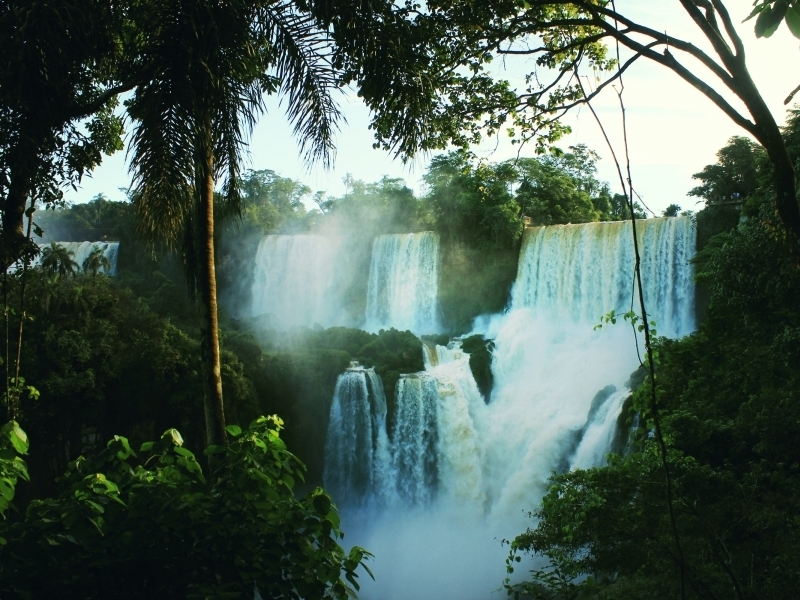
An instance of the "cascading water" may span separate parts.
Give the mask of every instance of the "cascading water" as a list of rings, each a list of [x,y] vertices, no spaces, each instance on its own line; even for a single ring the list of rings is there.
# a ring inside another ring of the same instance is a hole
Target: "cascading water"
[[[439,330],[437,294],[438,294],[439,238],[433,231],[407,234],[380,235],[374,241],[369,276],[366,316],[366,328],[371,331],[392,327],[402,330],[407,329],[419,334],[433,333]]]
[[[71,253],[72,260],[78,265],[78,269],[83,269],[84,263],[95,248],[99,248],[110,264],[110,268],[100,267],[99,272],[112,276],[116,276],[117,264],[117,260],[119,249],[119,242],[56,242],[58,245],[63,247]],[[37,258],[36,263],[41,262],[41,254]]]
[[[388,469],[391,461],[386,430],[386,401],[382,381],[373,370],[355,366],[348,369],[338,378],[331,408],[325,452],[325,485],[341,505],[352,506],[379,499],[387,486]]]
[[[508,312],[481,319],[475,331],[495,340],[492,368],[495,386],[488,404],[483,400],[458,342],[424,350],[426,372],[401,378],[396,391],[393,435],[380,472],[390,474],[381,484],[383,503],[373,505],[369,515],[334,492],[356,541],[375,553],[376,584],[367,582],[362,597],[368,600],[490,598],[502,579],[505,552],[495,540],[512,537],[532,524],[526,514],[542,500],[552,471],[603,465],[614,438],[621,410],[629,392],[626,381],[639,364],[630,324],[594,328],[607,311],[628,312],[635,294],[630,223],[600,223],[530,229],[526,233]],[[694,252],[694,228],[688,218],[642,220],[638,224],[646,306],[661,335],[683,336],[694,328],[692,275],[689,260]],[[329,429],[329,435],[351,435],[347,426]],[[632,305],[638,313],[638,297]]]
[[[256,254],[252,290],[252,316],[268,315],[271,327],[282,330],[298,324],[308,326],[318,323],[325,327],[350,324],[342,306],[347,283],[342,267],[345,252],[342,238],[309,235],[268,235],[261,240]]]
[[[635,261],[630,221],[553,226],[528,229],[525,233],[516,282],[512,294],[512,309],[533,308],[536,312],[572,321],[586,320],[599,322],[600,316],[612,310],[623,313],[631,309]],[[640,245],[641,265],[645,301],[650,317],[657,322],[659,332],[670,337],[679,337],[692,331],[694,327],[692,270],[689,261],[694,254],[696,231],[689,217],[641,220],[637,222],[637,232]],[[633,307],[638,313],[638,298]]]

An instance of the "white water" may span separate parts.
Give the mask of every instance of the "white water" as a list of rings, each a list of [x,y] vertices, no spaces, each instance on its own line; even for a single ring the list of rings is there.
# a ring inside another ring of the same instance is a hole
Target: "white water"
[[[370,331],[392,328],[412,331],[418,334],[434,333],[439,330],[438,308],[439,236],[432,232],[383,235],[374,239],[369,276],[366,315],[366,329]]]
[[[368,600],[445,599],[477,600],[506,596],[498,589],[503,579],[505,550],[499,543],[534,525],[525,512],[534,510],[546,492],[552,471],[602,466],[616,431],[617,420],[628,393],[625,382],[638,365],[633,329],[623,321],[594,330],[602,315],[610,311],[626,312],[631,308],[633,254],[629,225],[614,223],[537,228],[527,231],[509,311],[481,321],[482,332],[496,341],[493,362],[494,388],[489,405],[483,402],[459,343],[424,349],[426,372],[401,379],[397,389],[397,415],[390,446],[382,503],[357,507],[333,495],[342,507],[349,538],[375,552],[376,583],[366,581],[362,597]],[[658,322],[659,334],[684,335],[694,329],[692,272],[688,261],[694,252],[694,230],[688,218],[655,219],[639,223],[645,295],[649,316]]]
[[[387,487],[386,478],[391,459],[386,431],[386,402],[382,381],[371,368],[351,367],[338,377],[331,409],[325,452],[325,486],[341,505],[356,506],[380,500],[382,493]]]
[[[272,328],[284,330],[297,325],[310,326],[317,323],[325,327],[340,325],[353,325],[343,307],[347,288],[350,282],[343,266],[346,262],[346,250],[343,238],[308,235],[271,235],[263,238],[259,245],[255,260],[251,302],[251,314],[255,317],[266,315]]]
[[[532,228],[525,232],[516,283],[512,292],[512,309],[532,307],[536,312],[572,322],[582,321],[599,322],[601,316],[612,310],[622,314],[631,310],[635,261],[630,222],[612,222]],[[696,231],[689,217],[637,220],[645,303],[651,319],[656,321],[659,334],[674,337],[685,335],[694,329],[694,289],[689,261],[694,254]],[[637,296],[632,307],[639,313]]]
[[[101,266],[99,272],[112,276],[116,276],[117,266],[117,260],[119,248],[119,242],[56,242],[56,244],[65,248],[71,253],[72,260],[77,264],[77,270],[83,270],[84,262],[95,248],[100,248],[103,252],[104,257],[108,260],[111,267],[107,270]],[[33,263],[38,265],[41,261],[41,253]],[[43,249],[47,245],[42,245]]]

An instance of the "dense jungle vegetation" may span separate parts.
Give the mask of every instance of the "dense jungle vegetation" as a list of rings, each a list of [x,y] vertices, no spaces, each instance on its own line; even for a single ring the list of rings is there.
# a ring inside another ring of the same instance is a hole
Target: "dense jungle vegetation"
[[[322,461],[329,409],[337,376],[354,360],[377,369],[391,402],[398,374],[422,370],[421,341],[409,332],[383,331],[377,334],[346,328],[297,327],[285,332],[260,329],[258,319],[231,317],[224,299],[239,300],[249,273],[257,239],[272,232],[323,232],[349,224],[366,245],[376,234],[432,228],[461,255],[465,270],[498,278],[496,256],[506,256],[510,264],[506,281],[486,281],[487,292],[474,294],[460,319],[468,324],[475,315],[503,308],[514,273],[524,221],[534,225],[625,218],[624,205],[594,178],[596,155],[583,147],[521,163],[486,164],[460,151],[435,158],[426,177],[427,192],[419,199],[399,180],[384,179],[372,184],[350,180],[346,195],[332,199],[268,170],[246,173],[243,217],[219,229],[219,264],[228,266],[221,278],[223,378],[229,422],[247,423],[261,414],[280,414],[287,422],[282,437],[306,466],[302,477],[292,476],[300,490],[311,490],[322,482]],[[67,510],[39,505],[39,498],[67,498],[97,463],[109,473],[135,459],[132,451],[174,426],[181,436],[181,446],[172,445],[170,433],[155,459],[169,465],[177,448],[188,451],[184,471],[204,445],[197,333],[182,257],[164,248],[151,248],[137,236],[132,203],[111,202],[101,196],[83,204],[59,208],[36,216],[46,238],[70,241],[121,239],[117,278],[85,272],[76,264],[35,267],[27,271],[28,312],[35,317],[26,325],[22,357],[23,371],[37,392],[21,394],[20,412],[33,443],[26,458],[30,483],[20,485],[14,500],[17,509]],[[791,462],[779,467],[781,474],[765,470],[779,450],[752,450],[768,439],[782,447],[771,427],[788,427],[785,413],[760,414],[775,393],[786,397],[782,405],[792,406],[792,378],[775,370],[793,363],[799,349],[785,317],[796,318],[791,298],[798,282],[768,210],[768,164],[757,146],[731,162],[726,157],[743,142],[735,137],[719,154],[720,160],[695,176],[704,185],[691,191],[707,203],[698,214],[698,284],[705,290],[709,313],[697,333],[682,341],[659,340],[659,383],[665,409],[681,407],[665,419],[675,456],[675,487],[691,491],[694,511],[708,501],[715,509],[680,516],[687,531],[701,532],[691,520],[702,519],[707,537],[686,536],[687,551],[711,552],[714,543],[730,548],[736,540],[708,538],[743,509],[740,502],[720,507],[720,500],[739,486],[785,478],[786,494],[793,493]],[[596,537],[615,547],[615,522],[627,532],[640,516],[642,536],[661,530],[666,539],[629,541],[639,563],[617,549],[602,561],[624,561],[638,590],[640,569],[651,570],[670,535],[657,508],[661,486],[654,454],[642,451],[614,460],[608,469],[559,475],[540,512],[541,526],[515,539],[512,551],[544,553],[553,563],[552,571],[535,573],[535,583],[514,587],[514,591],[554,598],[611,588],[616,598],[625,585],[622,571],[583,554]],[[476,336],[464,342],[476,380],[487,400],[491,391],[491,343]],[[745,169],[757,172],[759,184],[740,194],[742,210],[720,202],[720,191]],[[750,495],[748,518],[765,523],[767,509],[779,529],[781,497],[759,507]],[[181,471],[164,501],[202,484],[197,473]],[[667,559],[659,573],[668,598],[676,564]],[[741,264],[757,263],[758,284],[739,280]],[[9,306],[18,304],[21,274],[9,275]],[[9,536],[34,536],[9,512]],[[124,485],[135,487],[164,475],[142,471]],[[646,414],[645,391],[637,392],[630,410]],[[124,492],[95,485],[85,498]],[[651,443],[645,425],[633,434],[641,447]],[[691,577],[711,577],[720,564],[701,567]],[[104,448],[109,437],[129,446],[117,453]],[[730,443],[752,440],[752,448],[732,454]],[[708,491],[697,482],[708,474],[721,481]],[[114,527],[131,528],[130,515],[117,515]],[[796,112],[785,135],[793,141],[799,120]],[[653,481],[652,498],[642,495],[641,481]],[[589,506],[579,504],[612,496],[617,500]],[[443,303],[449,273],[442,267]],[[626,489],[632,496],[628,504],[617,502]],[[581,586],[572,582],[581,575],[591,575]],[[19,590],[32,584],[14,580]],[[652,556],[641,552],[652,542]],[[115,561],[133,560],[123,552]],[[429,341],[445,343],[447,334]],[[757,432],[747,429],[764,420]]]
[[[654,371],[630,401],[631,453],[610,456],[607,468],[555,474],[532,528],[510,542],[509,577],[527,552],[546,559],[546,566],[505,582],[509,595],[528,598],[793,598],[800,586],[800,408],[800,338],[797,173],[800,157],[800,111],[794,110],[781,130],[748,73],[743,46],[722,0],[680,2],[713,52],[632,21],[605,0],[470,3],[432,0],[423,14],[414,3],[267,0],[195,1],[16,0],[0,5],[0,253],[4,268],[3,404],[9,421],[0,428],[0,597],[16,598],[246,598],[348,598],[354,595],[370,554],[357,546],[345,554],[337,509],[319,484],[328,409],[337,375],[353,360],[375,367],[390,394],[400,374],[420,370],[422,341],[409,332],[310,327],[281,332],[265,330],[238,309],[254,241],[268,233],[337,231],[352,236],[364,261],[375,234],[435,229],[443,240],[440,294],[443,321],[450,334],[466,333],[474,316],[504,308],[525,226],[646,217],[629,187],[620,195],[595,178],[597,156],[586,147],[553,148],[568,128],[555,116],[590,101],[637,59],[678,74],[754,138],[734,138],[696,177],[700,185],[689,192],[707,204],[697,215],[699,331],[681,340],[656,339],[647,347]],[[399,180],[347,181],[347,194],[333,199],[268,170],[243,171],[246,140],[272,93],[284,96],[288,119],[308,161],[333,162],[335,130],[343,117],[332,95],[350,84],[369,109],[377,145],[404,159],[435,149],[420,199]],[[101,196],[83,205],[64,206],[64,189],[76,186],[111,153],[122,150],[127,125],[132,179],[130,202],[112,203]],[[40,251],[34,241],[120,240],[119,277],[104,276],[100,255],[80,266],[57,244]],[[770,36],[783,23],[800,38],[800,4],[795,0],[757,0],[751,15],[757,36]],[[515,143],[530,142],[536,156],[498,164],[478,160],[468,147],[506,128]],[[495,55],[518,54],[555,78],[534,92],[535,66],[520,90],[488,71]],[[482,393],[491,391],[491,340],[465,339]],[[608,43],[625,45],[634,55],[625,65],[612,58]],[[700,77],[681,63],[687,53],[710,69]],[[587,94],[579,76],[590,71],[599,79]],[[358,315],[364,294],[353,293],[351,312]],[[739,110],[719,96],[726,89]]]

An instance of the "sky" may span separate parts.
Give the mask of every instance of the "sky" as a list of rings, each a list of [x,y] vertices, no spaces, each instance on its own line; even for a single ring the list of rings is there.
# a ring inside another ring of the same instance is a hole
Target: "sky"
[[[747,135],[705,97],[666,68],[641,58],[624,76],[624,94],[633,185],[648,207],[658,214],[672,202],[695,211],[697,199],[685,194],[698,183],[690,177],[714,161],[716,153],[732,135]],[[344,194],[346,174],[371,183],[385,175],[402,178],[417,194],[425,192],[421,179],[432,155],[420,156],[406,165],[386,152],[372,148],[373,138],[368,128],[370,113],[351,90],[337,96],[346,120],[337,136],[337,155],[333,168],[327,171],[319,165],[309,167],[303,162],[278,97],[267,98],[268,113],[261,118],[252,135],[246,168],[269,169],[335,196]],[[783,24],[771,39],[756,39],[751,20],[738,28],[744,41],[750,73],[779,124],[784,124],[786,111],[783,100],[800,82],[800,43]],[[619,11],[650,27],[690,41],[708,51],[707,44],[676,0],[617,0]],[[582,143],[599,153],[598,179],[610,182],[613,191],[619,191],[618,179],[610,152],[591,113],[584,106],[565,117],[574,131],[556,144],[563,148]],[[85,202],[101,192],[113,200],[123,200],[130,180],[124,151],[107,158],[90,178],[85,178],[77,192],[71,190],[64,195],[69,202]],[[608,88],[593,103],[619,155],[623,156],[620,111],[616,93]],[[515,157],[519,149],[502,139],[491,138],[472,150],[492,163]],[[741,23],[752,8],[750,0],[728,0],[727,4],[735,23]],[[525,64],[507,64],[508,70],[502,72],[499,60],[494,74],[519,82]],[[522,155],[533,155],[533,147],[523,148]]]

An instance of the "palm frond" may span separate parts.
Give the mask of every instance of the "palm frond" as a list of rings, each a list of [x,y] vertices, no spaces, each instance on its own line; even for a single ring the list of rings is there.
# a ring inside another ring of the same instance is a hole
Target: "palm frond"
[[[310,14],[298,12],[293,1],[283,0],[266,6],[261,14],[260,24],[264,29],[273,49],[275,75],[280,82],[280,90],[287,100],[287,116],[293,124],[293,131],[308,162],[319,160],[327,167],[332,164],[335,154],[334,136],[339,128],[339,120],[345,120],[331,93],[340,89],[340,79],[338,71],[333,63],[331,50],[332,42],[327,32],[318,27],[316,19]]]

